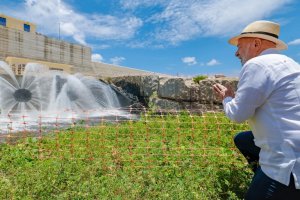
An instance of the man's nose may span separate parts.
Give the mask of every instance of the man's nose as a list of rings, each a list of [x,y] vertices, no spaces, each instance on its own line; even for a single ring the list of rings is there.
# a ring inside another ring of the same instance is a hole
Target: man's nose
[[[240,57],[238,56],[240,55],[238,51],[236,51],[235,54],[236,57]]]

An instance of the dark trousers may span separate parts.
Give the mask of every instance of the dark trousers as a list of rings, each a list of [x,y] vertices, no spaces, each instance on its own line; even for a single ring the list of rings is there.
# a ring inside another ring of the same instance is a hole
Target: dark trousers
[[[248,162],[251,168],[255,173],[249,188],[245,196],[245,200],[261,200],[265,199],[280,200],[300,200],[300,189],[295,188],[293,176],[291,174],[290,184],[287,186],[272,179],[267,176],[261,169],[258,164],[260,148],[254,144],[254,137],[251,130],[250,131],[242,132],[238,134],[234,137],[234,142],[236,146],[246,159]]]

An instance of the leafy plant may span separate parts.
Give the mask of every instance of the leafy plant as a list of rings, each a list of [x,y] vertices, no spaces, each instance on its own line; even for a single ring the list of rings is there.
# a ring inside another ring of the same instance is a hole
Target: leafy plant
[[[198,83],[199,85],[199,82],[208,78],[208,76],[203,75],[199,75],[194,77],[193,78],[194,83]]]

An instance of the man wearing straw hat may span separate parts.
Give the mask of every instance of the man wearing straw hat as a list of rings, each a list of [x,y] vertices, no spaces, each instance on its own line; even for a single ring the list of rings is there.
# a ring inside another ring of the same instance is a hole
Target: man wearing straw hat
[[[243,132],[236,135],[234,141],[237,147],[246,158],[255,173],[249,188],[244,198],[256,200],[263,199],[300,199],[300,65],[290,58],[279,53],[279,50],[287,49],[287,45],[282,41],[278,39],[280,28],[279,24],[269,21],[255,21],[247,26],[240,35],[234,37],[229,40],[230,44],[237,46],[237,50],[235,56],[239,58],[243,66],[240,74],[238,86],[236,93],[229,87],[226,87],[220,84],[215,84],[213,88],[216,94],[222,99],[225,113],[232,120],[238,122],[248,121],[252,131]]]

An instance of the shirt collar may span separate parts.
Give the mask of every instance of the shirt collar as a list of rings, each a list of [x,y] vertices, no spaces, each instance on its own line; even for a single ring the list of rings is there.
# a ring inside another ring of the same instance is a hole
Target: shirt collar
[[[268,48],[270,49],[267,49],[263,51],[262,51],[260,55],[273,54],[279,54],[279,51],[273,48]]]
[[[257,56],[259,56],[271,54],[280,54],[280,53],[277,49],[273,48],[268,48],[270,49],[266,49],[260,53],[261,54]],[[242,71],[244,70],[240,71],[240,73],[239,77],[241,77],[241,75],[243,72]],[[249,60],[243,65],[243,69],[246,64],[247,63],[249,62]]]

